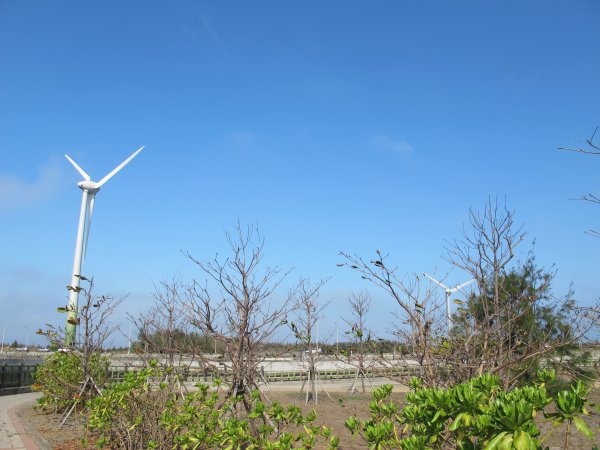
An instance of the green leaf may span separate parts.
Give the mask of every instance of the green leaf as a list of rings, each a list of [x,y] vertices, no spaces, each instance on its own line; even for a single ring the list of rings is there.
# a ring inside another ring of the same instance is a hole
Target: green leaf
[[[451,431],[455,431],[461,426],[463,417],[465,414],[464,412],[457,414],[456,418],[450,426],[449,429]]]
[[[593,433],[591,429],[588,426],[581,418],[577,416],[573,418],[573,420],[577,429],[588,437],[591,438],[593,437]]]
[[[506,435],[500,442],[498,445],[498,450],[511,450],[513,446],[513,435]]]
[[[515,449],[520,450],[526,450],[530,449],[532,445],[531,438],[529,434],[522,430],[519,430],[515,432],[513,443]]]
[[[485,450],[493,450],[497,449],[499,444],[507,434],[506,430],[497,435],[488,443],[484,449]]]

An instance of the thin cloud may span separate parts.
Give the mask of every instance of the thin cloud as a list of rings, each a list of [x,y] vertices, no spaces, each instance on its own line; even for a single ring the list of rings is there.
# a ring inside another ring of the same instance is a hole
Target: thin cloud
[[[208,16],[203,14],[201,17],[201,24],[204,31],[210,38],[213,43],[223,48],[224,46],[223,42],[220,37],[214,29],[209,21]]]
[[[31,182],[15,176],[7,174],[0,174],[0,213],[12,211],[30,206],[43,201],[53,196],[59,189],[61,182],[61,176],[62,172],[56,164],[52,163],[42,168],[37,180]]]
[[[411,144],[406,141],[392,138],[386,135],[377,135],[369,138],[369,147],[374,150],[379,151],[391,153],[402,156],[407,156],[414,153],[414,149]]]
[[[204,47],[208,44],[213,47],[219,49],[225,56],[227,52],[225,44],[213,27],[207,15],[202,14],[191,27],[183,27],[181,31],[194,45]]]

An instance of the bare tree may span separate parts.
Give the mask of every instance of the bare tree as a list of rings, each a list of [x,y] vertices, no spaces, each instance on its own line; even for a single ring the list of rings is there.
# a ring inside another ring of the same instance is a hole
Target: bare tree
[[[493,201],[489,197],[482,213],[469,209],[470,228],[464,232],[462,242],[455,241],[447,247],[447,260],[454,265],[471,274],[476,280],[479,292],[492,292],[491,297],[485,296],[482,302],[482,320],[465,329],[466,335],[464,341],[465,348],[469,348],[473,340],[480,340],[481,353],[486,355],[477,362],[477,374],[482,374],[489,359],[488,349],[493,341],[493,346],[496,356],[502,357],[508,344],[500,335],[508,331],[503,323],[497,319],[502,307],[501,300],[501,277],[505,268],[514,256],[514,250],[525,238],[523,227],[514,225],[514,212],[500,206],[497,200]],[[470,355],[463,355],[464,360]],[[468,363],[474,364],[473,360]]]
[[[599,130],[597,126],[590,138],[585,140],[587,147],[559,147],[560,150],[570,151],[592,155],[600,155],[600,146],[594,142],[596,132]],[[600,204],[600,197],[594,194],[589,193],[584,195],[579,198],[581,200],[588,201],[593,203]],[[595,237],[600,237],[600,232],[593,230],[588,230],[587,233]]]
[[[142,346],[146,355],[153,358],[160,354],[157,362],[163,366],[166,379],[171,380],[175,379],[172,375],[179,371],[184,370],[192,364],[194,350],[191,333],[191,328],[185,309],[184,296],[186,292],[186,288],[178,276],[174,276],[170,279],[162,281],[154,287],[153,297],[156,303],[147,311],[142,313],[137,317],[129,316],[138,331],[138,345]]]
[[[383,356],[380,362],[384,367],[393,368],[401,366],[418,366],[419,374],[425,383],[429,385],[439,385],[441,374],[436,357],[436,348],[443,329],[443,316],[440,312],[442,304],[434,294],[430,286],[424,288],[418,276],[402,278],[398,276],[396,267],[388,265],[386,260],[388,255],[384,255],[377,249],[375,259],[368,261],[359,256],[341,252],[340,254],[347,261],[337,265],[348,267],[358,272],[362,278],[377,286],[390,295],[398,309],[395,315],[397,322],[396,328],[393,332],[407,350],[409,354],[401,354],[397,360],[386,360]],[[410,374],[402,375],[398,370],[396,378],[405,379]]]
[[[440,312],[442,304],[432,292],[432,286],[423,289],[418,276],[404,280],[397,277],[395,268],[388,266],[385,257],[378,250],[376,259],[367,261],[355,255],[341,254],[347,259],[343,265],[360,272],[362,278],[378,286],[390,295],[399,309],[397,315],[400,327],[395,332],[408,349],[410,357],[416,359],[423,381],[428,385],[450,385],[487,372],[498,374],[506,387],[511,387],[534,372],[539,364],[566,361],[559,356],[571,345],[583,339],[600,318],[598,305],[591,307],[577,306],[570,292],[562,298],[552,294],[551,286],[555,272],[537,268],[532,253],[521,266],[512,264],[516,247],[526,238],[522,228],[514,223],[514,212],[489,198],[482,212],[471,209],[469,213],[470,225],[463,234],[462,240],[451,242],[447,248],[447,259],[456,266],[469,273],[476,279],[477,289],[464,301],[455,299],[459,306],[453,320],[455,325],[449,334],[441,320],[444,316]],[[402,358],[395,367],[410,365],[412,361]]]
[[[599,130],[597,126],[590,138],[586,139],[585,142],[589,148],[577,147],[559,147],[560,150],[571,151],[581,153],[596,155],[600,155],[600,147],[594,141],[596,132]]]
[[[68,402],[62,399],[62,404],[67,406],[65,413],[61,421],[60,426],[64,424],[77,405],[99,395],[107,377],[108,359],[102,356],[102,351],[107,342],[114,334],[118,330],[118,326],[109,322],[110,317],[118,306],[125,299],[106,295],[94,296],[94,280],[80,276],[81,281],[88,283],[88,287],[76,287],[83,296],[84,300],[80,305],[76,321],[73,325],[79,325],[79,340],[78,345],[70,347],[66,345],[66,330],[49,325],[47,330],[37,330],[38,334],[46,336],[57,352],[50,356],[40,370],[41,378],[48,377],[60,386],[61,396],[68,398]],[[82,371],[71,370],[62,375],[60,358],[74,359]],[[48,383],[49,388],[47,391],[42,380],[42,390],[45,395],[52,396],[52,383]],[[69,313],[69,306],[57,308],[59,312]]]
[[[90,361],[93,355],[100,354],[107,342],[114,334],[118,326],[109,322],[110,317],[125,297],[118,298],[108,295],[95,296],[94,291],[94,280],[79,276],[82,281],[89,283],[87,288],[81,286],[77,288],[83,295],[84,301],[79,308],[77,319],[73,319],[79,327],[79,336],[78,345],[70,349],[66,344],[66,331],[49,324],[47,330],[38,330],[37,334],[46,336],[52,347],[64,352],[68,351],[79,356],[84,377],[87,378],[90,374]],[[69,306],[56,308],[60,313],[68,313]]]
[[[306,389],[306,402],[311,401],[318,404],[318,377],[317,362],[321,359],[322,353],[318,345],[318,338],[315,339],[315,331],[318,330],[318,323],[322,316],[323,311],[328,303],[320,303],[319,298],[320,290],[328,280],[321,280],[313,285],[307,280],[300,280],[297,292],[296,317],[290,326],[298,342],[300,342],[304,349],[302,355],[302,368],[306,371],[307,377],[303,382],[301,389],[301,394]]]
[[[448,364],[459,378],[466,378],[486,372],[498,374],[506,388],[513,386],[525,375],[533,370],[543,357],[548,359],[557,354],[557,350],[564,348],[585,336],[598,317],[598,308],[584,308],[577,306],[570,291],[563,299],[552,295],[551,285],[555,272],[538,269],[532,253],[522,266],[516,267],[509,265],[515,254],[515,249],[524,239],[523,227],[515,225],[514,212],[499,204],[497,200],[488,199],[482,213],[470,210],[470,228],[464,233],[462,241],[454,241],[447,249],[447,258],[449,262],[471,274],[477,281],[477,291],[459,308],[455,318],[456,326],[450,339]]]
[[[187,254],[208,278],[203,284],[195,280],[189,287],[186,308],[191,323],[201,335],[209,336],[219,342],[225,352],[226,360],[222,363],[229,372],[226,377],[229,384],[227,396],[243,396],[242,403],[247,413],[251,410],[251,390],[260,389],[258,381],[260,377],[259,365],[265,358],[260,347],[270,339],[282,324],[293,305],[292,298],[293,292],[277,302],[274,291],[289,272],[282,271],[279,267],[263,267],[263,255],[264,239],[255,226],[244,228],[238,223],[233,234],[227,233],[227,239],[231,253],[230,257],[223,259],[218,256],[208,261],[199,260]],[[219,362],[204,355],[200,355],[204,363],[216,371],[221,368]],[[208,284],[209,280],[213,282],[214,286]]]
[[[370,295],[365,290],[358,293],[352,293],[347,301],[351,315],[351,319],[342,319],[351,329],[346,333],[351,336],[353,344],[347,355],[347,361],[356,367],[356,372],[354,380],[349,390],[353,394],[357,387],[357,383],[360,378],[363,393],[366,392],[365,381],[368,377],[367,371],[368,367],[368,362],[367,357],[370,349],[372,349],[372,333],[367,327],[366,322],[371,303]]]
[[[93,280],[90,280],[88,289],[82,289],[84,296],[84,303],[80,308],[78,319],[80,328],[80,348],[84,373],[84,377],[91,377],[90,364],[90,360],[93,355],[101,353],[108,340],[111,338],[118,329],[118,325],[109,323],[109,319],[117,308],[125,298],[118,298],[108,295],[103,295],[97,296],[93,295]]]

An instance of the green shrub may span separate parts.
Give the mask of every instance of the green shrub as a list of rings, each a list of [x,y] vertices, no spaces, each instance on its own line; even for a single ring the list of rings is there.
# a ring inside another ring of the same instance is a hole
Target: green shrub
[[[529,450],[542,449],[544,440],[557,428],[553,428],[542,440],[534,417],[540,412],[544,412],[544,416],[556,425],[566,422],[564,448],[568,448],[568,442],[572,423],[586,436],[591,437],[592,433],[580,416],[587,414],[585,407],[589,391],[579,381],[568,390],[559,392],[554,402],[546,390],[546,383],[555,379],[554,372],[540,371],[535,384],[507,391],[501,390],[499,377],[492,375],[484,375],[448,389],[422,388],[418,380],[411,380],[411,392],[406,395],[406,405],[400,409],[390,398],[392,385],[384,385],[373,392],[373,400],[370,405],[371,415],[368,420],[360,420],[354,417],[349,418],[345,424],[355,437],[360,436],[367,444],[370,449],[394,449],[417,450],[448,448],[498,450],[508,449]],[[557,412],[546,414],[545,409],[552,404]]]
[[[427,388],[416,378],[410,381],[411,390],[406,396],[406,403],[401,406],[391,399],[392,385],[384,385],[374,391],[369,407],[371,417],[365,421],[352,416],[346,420],[346,427],[371,450],[393,449],[416,450],[451,448],[466,450],[543,450],[545,440],[563,424],[564,440],[563,448],[568,448],[572,426],[591,438],[592,432],[583,420],[589,389],[579,382],[551,397],[545,387],[556,379],[554,371],[539,371],[535,383],[508,391],[502,390],[498,376],[487,374],[447,389]],[[237,414],[247,410],[244,397],[224,399],[219,379],[212,386],[197,384],[197,391],[183,395],[176,381],[164,382],[173,379],[154,365],[146,369],[128,373],[123,382],[113,384],[91,402],[88,429],[97,435],[99,447],[131,449],[146,448],[281,450],[287,449],[338,448],[338,441],[329,428],[315,425],[316,415],[314,411],[306,415],[296,406],[283,407],[278,401],[270,405],[263,403],[258,392],[251,394],[250,414]],[[541,415],[555,426],[542,438],[536,421]]]
[[[113,448],[133,449],[138,448],[151,448],[155,444],[163,448],[169,448],[174,436],[168,432],[161,424],[162,413],[169,404],[177,401],[177,395],[170,385],[154,381],[160,376],[160,372],[155,366],[137,371],[130,371],[125,374],[122,382],[110,384],[103,391],[102,396],[96,397],[90,404],[87,429],[99,435],[98,446],[109,446]]]
[[[325,443],[331,450],[338,447],[338,439],[332,435],[329,428],[315,425],[316,415],[312,412],[305,416],[297,406],[284,407],[278,402],[268,405],[260,401],[260,394],[255,391],[251,397],[253,401],[251,411],[247,416],[238,416],[237,411],[246,409],[240,407],[245,397],[230,398],[223,401],[220,381],[216,380],[212,388],[204,384],[197,384],[197,391],[183,395],[175,382],[169,383],[160,380],[170,379],[153,363],[149,368],[126,374],[123,382],[114,384],[105,389],[102,396],[95,398],[91,403],[87,430],[97,435],[97,447],[129,449],[151,448],[210,449],[251,449],[279,450],[299,448],[312,449],[318,442]]]
[[[81,392],[82,384],[84,380],[84,372],[80,354],[74,351],[67,352],[56,352],[48,356],[35,372],[35,382],[31,387],[36,391],[40,391],[44,395],[36,401],[39,408],[57,411],[62,411],[71,406],[75,401],[84,406],[89,399],[96,393],[92,387]],[[108,359],[98,354],[92,354],[89,359],[88,368],[91,377],[96,386],[102,387],[106,380],[109,363]]]

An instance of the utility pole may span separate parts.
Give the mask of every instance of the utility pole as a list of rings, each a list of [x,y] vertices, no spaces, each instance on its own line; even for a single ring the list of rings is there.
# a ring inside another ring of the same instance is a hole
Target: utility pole
[[[5,334],[6,326],[4,326],[3,329],[2,337],[2,341],[0,353],[4,353],[4,344]]]

